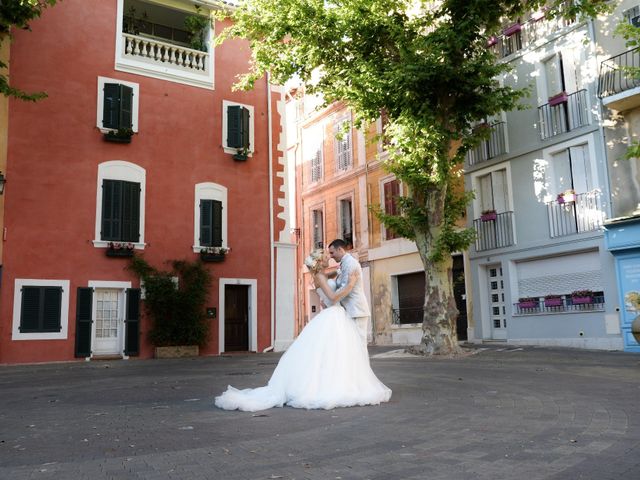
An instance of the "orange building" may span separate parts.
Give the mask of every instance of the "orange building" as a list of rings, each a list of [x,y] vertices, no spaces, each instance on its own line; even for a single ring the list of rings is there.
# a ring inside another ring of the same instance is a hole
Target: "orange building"
[[[212,50],[213,33],[225,26],[210,20],[198,35],[185,31],[185,19],[196,14],[206,20],[214,9],[226,7],[226,2],[180,0],[66,0],[45,11],[42,18],[32,22],[32,31],[15,31],[10,52],[12,82],[28,91],[46,91],[49,97],[35,104],[10,100],[8,110],[8,143],[5,176],[2,280],[0,294],[0,363],[56,361],[107,355],[151,357],[154,351],[146,336],[151,324],[140,305],[140,281],[124,268],[129,246],[153,265],[162,268],[169,259],[196,260],[204,248],[230,249],[218,262],[207,264],[214,278],[207,305],[212,337],[200,354],[217,354],[229,350],[261,351],[289,343],[294,334],[295,245],[291,243],[284,141],[284,102],[279,89],[262,80],[251,92],[233,92],[231,88],[238,74],[247,70],[249,55],[247,44],[233,39]]]
[[[410,345],[419,343],[422,335],[422,317],[424,298],[424,269],[414,242],[398,236],[381,224],[370,207],[378,206],[388,213],[397,213],[396,196],[403,194],[403,185],[382,167],[387,154],[379,137],[383,127],[381,119],[364,129],[354,129],[352,114],[344,105],[337,103],[321,109],[316,108],[322,103],[317,98],[290,91],[288,123],[295,121],[296,129],[289,129],[289,156],[296,164],[297,229],[299,236],[298,264],[302,266],[298,271],[299,329],[322,308],[302,260],[313,248],[326,247],[334,238],[342,238],[351,243],[362,267],[365,287],[372,311],[368,341],[378,344]],[[454,288],[460,312],[458,334],[460,339],[467,339],[467,305],[465,293],[464,259],[461,253],[454,256]]]

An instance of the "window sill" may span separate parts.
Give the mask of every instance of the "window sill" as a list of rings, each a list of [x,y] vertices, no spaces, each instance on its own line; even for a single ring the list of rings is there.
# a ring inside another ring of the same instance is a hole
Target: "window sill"
[[[93,240],[92,242],[95,248],[104,248],[106,249],[111,242],[117,242],[115,241]],[[144,250],[144,249],[147,244],[142,242],[122,242],[125,243],[132,243],[134,247],[134,249],[139,250]]]

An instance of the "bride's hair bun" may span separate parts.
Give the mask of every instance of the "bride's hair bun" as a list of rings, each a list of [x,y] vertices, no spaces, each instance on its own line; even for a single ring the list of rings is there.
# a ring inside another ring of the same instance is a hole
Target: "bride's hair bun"
[[[323,252],[320,248],[313,251],[305,258],[304,263],[307,267],[312,273],[317,273],[320,269],[321,271],[322,265]]]

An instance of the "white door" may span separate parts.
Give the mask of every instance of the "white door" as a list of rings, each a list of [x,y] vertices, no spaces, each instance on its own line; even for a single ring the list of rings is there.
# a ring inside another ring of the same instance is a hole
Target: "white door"
[[[93,353],[99,355],[122,353],[123,317],[124,312],[123,303],[123,295],[122,290],[116,289],[95,289],[95,315],[94,344]]]
[[[506,327],[506,313],[504,287],[504,282],[502,274],[502,267],[499,265],[494,265],[487,268],[489,291],[489,302],[492,339],[503,340],[507,338]]]

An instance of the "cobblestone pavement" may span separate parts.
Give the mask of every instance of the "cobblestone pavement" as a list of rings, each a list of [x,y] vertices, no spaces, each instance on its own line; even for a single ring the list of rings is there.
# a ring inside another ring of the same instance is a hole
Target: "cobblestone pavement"
[[[535,348],[471,348],[472,354],[460,359],[433,359],[389,354],[388,349],[371,347],[372,365],[380,379],[394,391],[390,404],[312,412],[285,407],[258,413],[220,411],[212,406],[212,399],[230,384],[241,388],[265,384],[278,360],[278,353],[171,360],[131,360],[0,367],[0,480],[35,479],[178,479],[183,480],[226,479],[370,479],[487,480],[508,479],[599,480],[640,478],[640,354]]]

